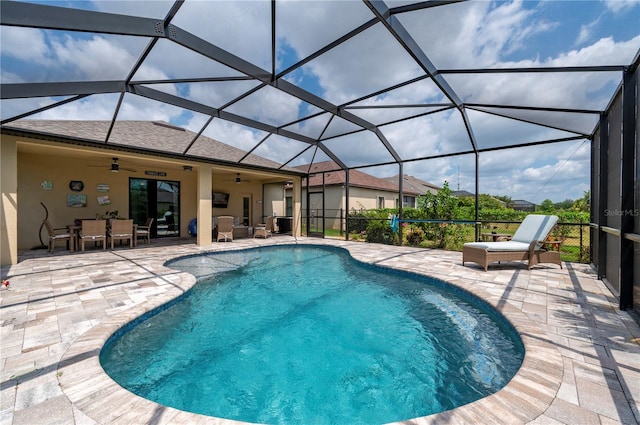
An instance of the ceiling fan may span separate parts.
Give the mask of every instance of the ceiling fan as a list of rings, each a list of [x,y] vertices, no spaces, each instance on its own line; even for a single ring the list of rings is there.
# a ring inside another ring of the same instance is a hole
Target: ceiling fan
[[[136,172],[136,170],[131,168],[121,167],[120,168],[119,162],[117,157],[113,157],[111,165],[90,165],[88,166],[94,167],[98,167],[109,168],[111,172],[118,173],[120,170],[132,172]]]
[[[241,178],[240,173],[237,173],[235,179],[224,179],[224,181],[233,181],[237,184],[240,184],[244,182],[251,182],[251,180],[245,180]]]

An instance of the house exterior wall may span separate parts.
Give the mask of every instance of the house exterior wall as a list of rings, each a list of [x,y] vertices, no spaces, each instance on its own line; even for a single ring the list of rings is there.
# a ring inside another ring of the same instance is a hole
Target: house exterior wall
[[[48,244],[48,235],[42,223],[48,210],[48,219],[55,228],[61,228],[74,223],[75,219],[94,219],[98,216],[106,215],[107,211],[118,211],[121,218],[129,215],[129,178],[174,181],[180,183],[180,236],[187,236],[189,222],[203,212],[198,193],[199,187],[208,187],[213,191],[222,191],[230,194],[228,208],[211,208],[206,216],[231,215],[240,219],[243,215],[243,197],[250,197],[250,226],[262,221],[263,181],[259,178],[280,179],[295,182],[293,212],[300,217],[300,177],[279,174],[260,173],[254,182],[244,181],[239,186],[232,182],[221,180],[220,176],[236,171],[231,167],[173,161],[165,158],[112,151],[95,148],[7,135],[1,135],[0,180],[2,191],[2,213],[0,219],[1,265],[18,263],[18,250],[27,250]],[[272,184],[264,184],[266,192],[270,197],[267,208],[281,216],[285,212],[284,183]],[[72,207],[67,205],[68,194],[86,195],[86,207]],[[121,172],[115,173],[110,172],[111,155],[120,157]],[[84,187],[79,191],[71,191],[70,181],[81,181]],[[199,175],[203,171],[211,180],[211,185],[201,185]],[[97,198],[108,194],[111,204],[99,206]],[[125,171],[127,161],[133,163],[135,172]],[[98,185],[108,185],[108,192],[98,192]],[[146,171],[166,173],[162,176],[147,175]],[[185,171],[182,165],[192,165],[194,171]],[[296,225],[295,229],[298,235],[301,228]],[[41,202],[46,206],[47,211],[42,207]]]
[[[249,197],[251,201],[250,210],[250,221],[249,225],[253,226],[258,223],[262,223],[262,209],[259,204],[262,200],[262,184],[258,182],[243,182],[238,185],[233,182],[221,181],[213,178],[212,192],[222,192],[230,194],[227,208],[212,208],[211,213],[212,217],[223,216],[232,216],[241,222],[243,215],[243,197]]]
[[[123,171],[114,174],[107,168],[97,168],[89,167],[86,161],[66,156],[18,152],[18,190],[21,196],[18,201],[18,248],[25,249],[40,245],[39,231],[42,221],[45,217],[45,211],[40,202],[47,207],[49,214],[48,219],[54,227],[63,227],[69,224],[73,224],[75,219],[95,219],[97,215],[103,216],[108,211],[118,210],[121,217],[127,217],[129,209],[129,177],[148,178],[141,169],[135,173]],[[186,236],[189,220],[197,215],[196,206],[196,187],[195,173],[185,173],[181,171],[168,171],[166,177],[154,178],[180,182],[180,234]],[[87,207],[67,207],[67,194],[87,195]],[[70,190],[69,184],[72,180],[83,181],[84,187],[82,191],[74,192]],[[109,195],[112,204],[102,206],[98,205],[97,196]],[[97,192],[97,184],[109,184],[109,192]],[[51,182],[51,190],[44,189],[43,185],[44,181]],[[46,245],[47,237],[46,232],[43,228],[42,238]]]
[[[378,208],[378,197],[384,197],[382,208],[396,208],[396,201],[399,195],[399,193],[365,188],[359,188],[350,188],[349,195],[350,195],[349,204],[349,208],[358,210],[361,209],[374,209]]]
[[[397,193],[388,191],[356,187],[349,187],[349,210],[365,210],[378,208],[377,201],[379,196],[384,198],[384,204],[383,208],[395,208],[398,197]],[[325,221],[325,228],[334,229],[336,230],[340,228],[340,210],[342,209],[343,219],[346,215],[346,202],[345,189],[340,185],[325,186],[324,197]],[[308,210],[315,210],[323,208],[318,199],[310,204],[310,208],[307,208],[307,201],[306,188],[302,188],[302,206],[303,214],[309,214]],[[311,192],[322,190],[319,188],[312,188]]]
[[[17,241],[15,250],[27,250],[41,245],[39,229],[46,214],[41,202],[47,207],[49,220],[54,227],[62,227],[74,223],[74,219],[95,219],[97,215],[105,215],[107,211],[117,210],[122,217],[128,216],[129,206],[129,178],[146,178],[152,180],[180,181],[180,236],[188,236],[188,224],[198,214],[198,172],[185,172],[174,164],[169,166],[163,161],[152,162],[146,167],[134,167],[136,172],[123,171],[112,173],[108,167],[89,167],[98,161],[91,157],[92,148],[78,148],[52,142],[39,147],[20,148],[20,142],[26,142],[29,147],[30,141],[9,136],[2,136],[3,147],[13,142],[16,146],[17,191],[20,195],[17,202],[16,225],[5,225],[6,229],[14,229],[14,236],[9,238],[11,232],[2,232],[8,237],[6,246],[10,248],[9,239]],[[251,226],[262,221],[262,201],[263,185],[261,181],[245,182],[239,185],[211,177],[213,191],[222,191],[230,194],[228,208],[211,208],[210,216],[231,215],[241,219],[243,211],[243,196],[251,199]],[[282,215],[285,207],[283,185],[267,184],[265,194],[269,196],[267,210]],[[68,207],[67,194],[87,195],[87,207]],[[83,191],[75,192],[69,188],[70,181],[83,181]],[[98,205],[97,196],[109,195],[111,204],[102,206]],[[165,172],[166,176],[147,176],[145,170]],[[109,192],[98,192],[98,184],[109,185]],[[42,243],[47,244],[47,229],[41,228]],[[2,174],[3,181],[9,181],[5,176],[10,167],[3,167]],[[100,161],[110,164],[110,160],[104,161],[104,151],[100,151]],[[9,258],[2,261],[7,264],[16,262]],[[210,175],[212,167],[208,166],[207,171]],[[9,214],[3,214],[3,218],[10,218]],[[9,155],[3,155],[3,159],[9,159]],[[42,182],[50,182],[50,188]],[[121,164],[125,162],[120,154]],[[81,157],[76,151],[82,151]],[[13,251],[7,247],[6,252]]]

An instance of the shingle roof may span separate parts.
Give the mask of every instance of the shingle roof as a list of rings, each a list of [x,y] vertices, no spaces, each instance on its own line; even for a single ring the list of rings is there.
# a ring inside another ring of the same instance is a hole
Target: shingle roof
[[[475,194],[472,193],[465,190],[460,190],[458,191],[452,191],[451,195],[453,196],[460,197],[475,197]]]
[[[325,186],[336,185],[343,185],[346,181],[346,173],[339,169],[338,165],[331,161],[323,161],[325,162],[314,163],[309,170],[310,177],[309,184],[312,187],[322,186],[323,180],[322,174],[324,171],[324,182]],[[385,179],[376,177],[358,170],[352,169],[349,172],[349,183],[350,187],[357,187],[398,193],[399,189],[398,185],[391,182]],[[417,195],[422,193],[409,189],[405,189],[402,193]],[[299,167],[300,169],[307,170],[307,165]]]
[[[247,152],[203,135],[198,136],[195,132],[160,121],[116,121],[106,144],[105,143],[111,121],[46,120],[18,120],[4,126],[5,128],[23,130],[57,137],[61,136],[74,140],[80,140],[99,144],[104,147],[132,148],[183,155],[186,150],[185,157],[199,158],[227,162],[236,162],[246,156],[241,163],[255,166],[279,169],[281,164],[254,154],[247,155]],[[300,171],[292,168],[282,168],[288,171]]]
[[[438,190],[441,188],[433,184],[422,180],[410,175],[404,174],[403,177],[403,193],[413,193],[424,194],[428,191],[434,190]],[[388,177],[384,179],[393,183],[398,181],[399,175]]]

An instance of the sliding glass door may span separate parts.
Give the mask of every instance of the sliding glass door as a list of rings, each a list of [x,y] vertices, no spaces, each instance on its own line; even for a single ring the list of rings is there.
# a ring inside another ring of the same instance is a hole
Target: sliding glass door
[[[152,217],[155,219],[152,227],[152,237],[168,237],[180,235],[180,183],[173,181],[158,180],[134,178],[130,178],[129,189],[129,217],[133,219],[134,223],[142,225],[146,222],[147,218]]]

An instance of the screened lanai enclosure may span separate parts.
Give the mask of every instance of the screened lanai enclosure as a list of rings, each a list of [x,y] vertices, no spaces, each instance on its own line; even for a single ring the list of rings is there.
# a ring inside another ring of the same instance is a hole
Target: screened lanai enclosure
[[[47,155],[53,143],[99,152],[142,155],[192,164],[229,166],[228,180],[239,183],[240,172],[310,179],[314,165],[324,164],[319,174],[344,173],[344,211],[359,207],[348,194],[355,171],[381,178],[397,177],[397,209],[401,220],[405,175],[475,194],[484,192],[539,204],[546,199],[558,201],[591,192],[590,259],[603,279],[617,292],[621,308],[640,310],[640,206],[638,146],[638,71],[640,40],[640,7],[637,2],[554,1],[550,2],[433,0],[429,1],[158,1],[3,1],[1,5],[1,109],[3,173],[3,210],[21,183],[6,172],[19,167],[19,154],[26,150]],[[131,123],[151,122],[183,133],[181,137],[152,139],[150,133]],[[303,209],[324,196],[322,191],[307,189],[301,202]],[[255,202],[245,197],[243,217]],[[310,211],[295,219],[310,225]],[[3,230],[12,229],[3,216]]]

